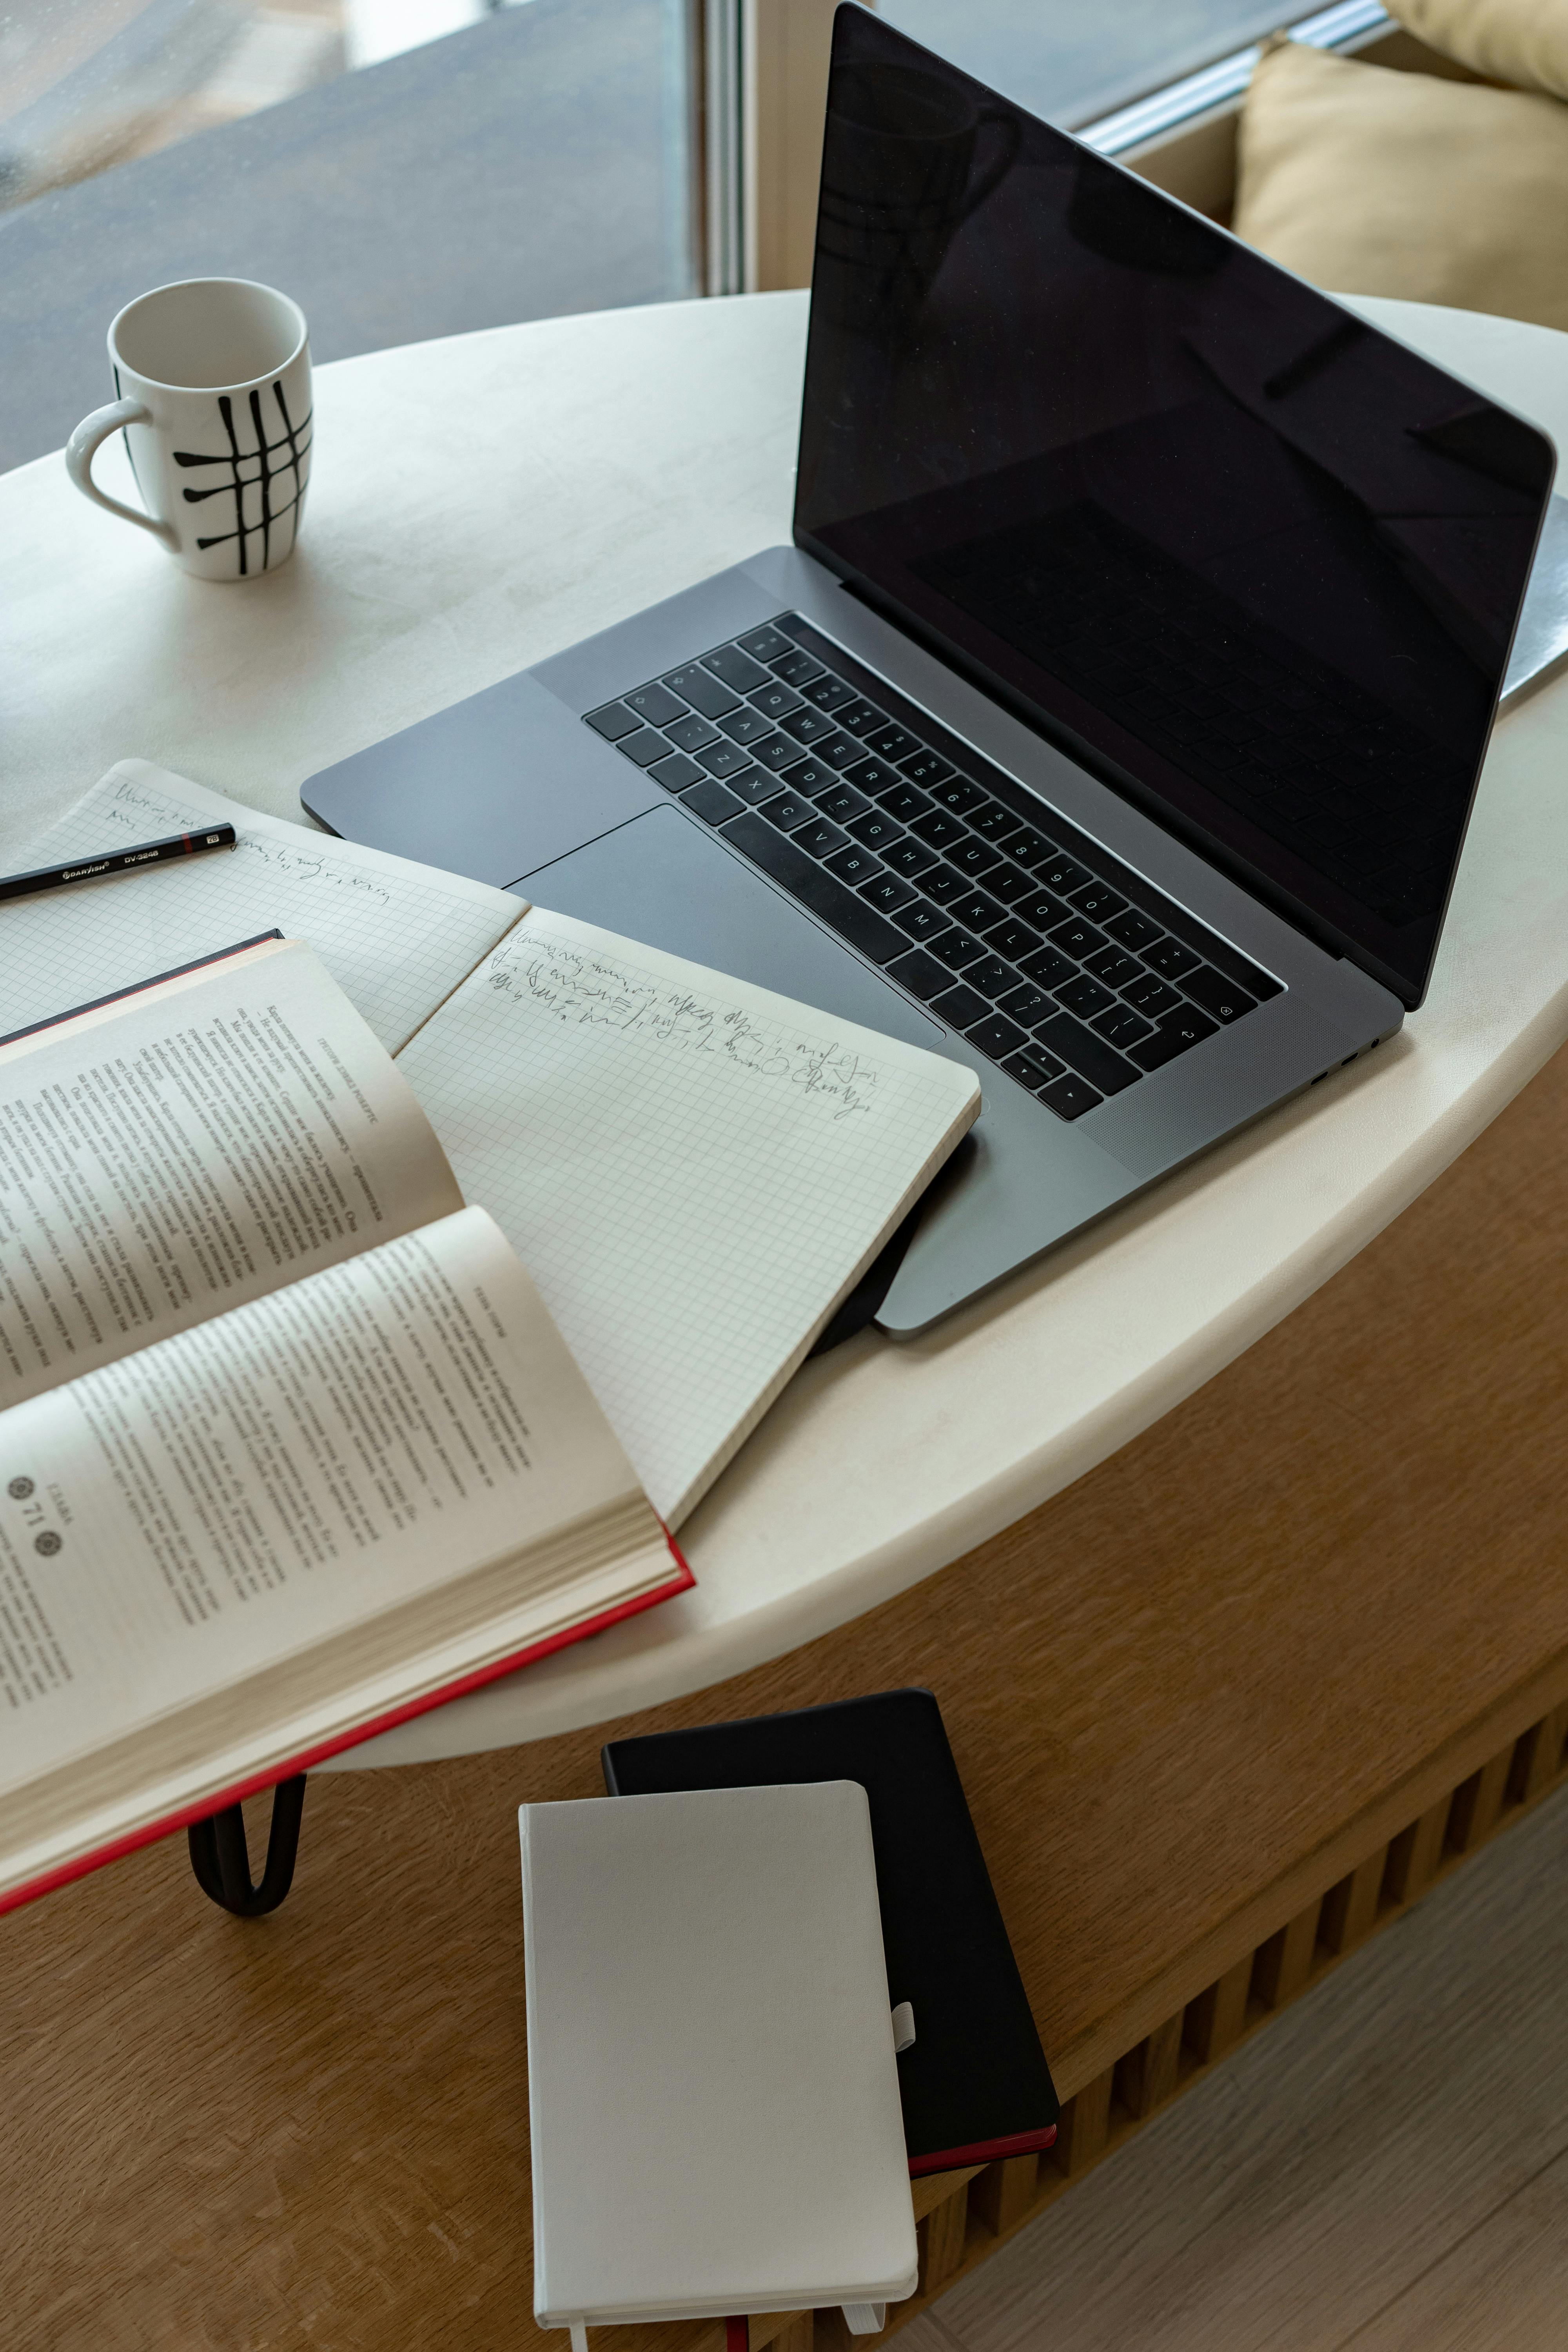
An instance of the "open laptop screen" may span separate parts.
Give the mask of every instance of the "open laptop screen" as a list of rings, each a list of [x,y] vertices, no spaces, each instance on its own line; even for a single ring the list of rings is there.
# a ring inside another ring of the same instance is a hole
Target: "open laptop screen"
[[[795,520],[797,541],[993,688],[1014,709],[1414,1003],[1424,992],[1553,468],[1546,437],[1134,177],[987,90],[855,5],[838,10],[828,102]]]

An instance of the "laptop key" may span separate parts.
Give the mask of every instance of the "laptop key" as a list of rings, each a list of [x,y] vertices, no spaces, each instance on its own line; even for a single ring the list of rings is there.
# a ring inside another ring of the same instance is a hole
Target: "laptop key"
[[[704,656],[702,666],[738,693],[747,693],[767,682],[768,672],[736,646],[724,646]]]
[[[721,783],[709,777],[682,794],[683,804],[692,809],[710,824],[718,826],[742,811],[743,804]]]
[[[931,1010],[955,1029],[963,1030],[990,1015],[991,1007],[981,993],[965,983],[949,986],[947,992],[931,1000]]]
[[[753,805],[765,802],[776,795],[779,788],[779,778],[753,765],[724,778],[727,788],[745,803]]]
[[[851,822],[847,829],[864,846],[882,853],[885,848],[890,848],[903,837],[902,829],[879,809],[872,807]]]
[[[1135,959],[1113,944],[1085,959],[1087,969],[1110,989],[1119,989],[1131,984],[1139,978],[1141,969]]]
[[[1095,1017],[1090,1025],[1110,1043],[1125,1052],[1151,1033],[1152,1025],[1144,1017],[1125,1005],[1117,1005]]]
[[[719,722],[721,730],[731,740],[750,747],[772,734],[772,721],[756,709],[743,704]]]
[[[986,932],[989,943],[1000,956],[1016,963],[1043,945],[1040,935],[1014,916],[1006,918]]]
[[[672,691],[708,719],[716,719],[735,708],[741,697],[708,671],[694,664],[666,675],[664,682]]]
[[[999,845],[1010,857],[1027,867],[1034,867],[1045,859],[1056,854],[1055,845],[1047,837],[1033,827],[1025,825],[1008,834],[997,835]]]
[[[932,803],[927,795],[900,779],[889,789],[879,789],[876,782],[865,782],[861,771],[855,771],[855,780],[860,788],[868,790],[891,816],[906,825],[931,810]]]
[[[1067,1120],[1075,1119],[1100,1104],[1102,1097],[1089,1086],[1069,1073],[1040,1091],[1038,1098],[1058,1116]]]
[[[1065,1010],[1035,1029],[1036,1039],[1103,1094],[1113,1094],[1136,1082],[1142,1073]]]
[[[791,833],[816,818],[817,813],[812,803],[787,791],[777,794],[764,804],[763,813],[771,823],[783,832]]]
[[[961,929],[954,927],[948,929],[938,939],[931,942],[932,952],[955,971],[962,971],[964,966],[980,959],[984,953],[983,943]]]
[[[954,772],[949,778],[933,788],[933,796],[940,805],[955,814],[963,814],[981,804],[987,796],[971,780]]]
[[[664,686],[655,683],[628,693],[624,699],[645,723],[661,729],[670,720],[686,715],[686,706]]]
[[[690,752],[715,740],[715,730],[710,722],[696,713],[689,713],[670,722],[662,730],[669,740],[684,751]]]
[[[814,759],[799,760],[798,746],[792,746],[792,751],[796,756],[795,764],[782,772],[782,781],[793,790],[805,796],[813,796],[834,781],[833,772]]]
[[[1034,892],[1036,887],[1032,877],[1005,861],[986,877],[986,888],[1010,908]]]
[[[1184,974],[1195,969],[1202,960],[1193,950],[1174,938],[1165,938],[1142,950],[1143,960],[1168,981],[1180,981]]]
[[[940,864],[917,877],[920,888],[939,905],[948,907],[970,894],[970,886],[967,879],[949,866]]]
[[[1131,1058],[1145,1071],[1156,1070],[1205,1039],[1217,1034],[1217,1024],[1191,1004],[1181,1011],[1164,1015],[1156,1023],[1153,1034],[1130,1048]]]
[[[861,697],[841,706],[835,714],[840,727],[858,736],[868,734],[872,729],[886,723],[886,714]]]
[[[1097,880],[1072,893],[1072,904],[1092,920],[1102,923],[1108,916],[1124,910],[1128,901],[1108,885]]]
[[[704,771],[698,763],[681,753],[675,753],[655,763],[647,772],[668,790],[676,793],[703,780]]]
[[[1152,1020],[1181,1007],[1183,1001],[1177,992],[1153,975],[1150,974],[1123,989],[1121,992],[1128,1003]]]
[[[970,834],[963,840],[952,845],[945,853],[951,862],[963,873],[973,876],[982,875],[1001,862],[1001,853],[989,844]]]
[[[825,859],[835,851],[846,845],[846,837],[841,829],[819,816],[816,821],[797,829],[792,837],[813,856]]]
[[[752,706],[769,719],[777,720],[800,706],[800,698],[780,681],[775,679],[747,698]]]
[[[615,701],[585,715],[585,723],[608,740],[615,741],[642,724],[642,720],[621,701]]]
[[[1065,1066],[1053,1056],[1030,1045],[1026,1045],[1003,1061],[1002,1066],[1005,1071],[1032,1091],[1037,1090],[1063,1075]]]
[[[1080,961],[1088,956],[1107,944],[1104,936],[1081,918],[1075,916],[1068,920],[1050,929],[1047,937],[1053,944]]]
[[[855,689],[829,672],[826,672],[803,690],[805,698],[820,710],[833,712],[856,699]]]
[[[617,739],[616,748],[645,770],[668,754],[669,748],[662,735],[650,729],[641,728],[636,732]],[[721,747],[727,751],[732,751],[736,761],[743,761],[744,755],[727,745]]]
[[[983,891],[971,889],[962,898],[950,902],[952,919],[977,932],[984,933],[1003,919],[1003,909]]]
[[[757,810],[744,810],[724,827],[724,836],[843,939],[879,966],[888,964],[908,947],[904,935],[787,838],[772,828]]]
[[[966,969],[965,980],[993,1001],[1010,989],[1015,978],[1011,968],[993,954],[987,954],[978,962]]]
[[[1015,813],[994,801],[969,814],[969,822],[973,830],[989,842],[998,843],[1017,827]]]
[[[1184,991],[1218,1022],[1228,1024],[1256,1007],[1254,998],[1207,964],[1202,964],[1182,977],[1181,985]]]
[[[952,974],[931,956],[918,949],[910,950],[886,967],[888,974],[922,1002],[928,1002],[952,987]]]
[[[790,640],[769,625],[752,632],[737,640],[742,650],[755,661],[770,664],[793,650]]]
[[[776,676],[784,679],[785,683],[798,689],[819,675],[822,666],[799,648],[794,648],[788,654],[771,661],[770,666]]]
[[[752,764],[748,751],[728,740],[721,740],[698,753],[700,762],[710,773],[721,779],[739,772]]]
[[[917,785],[934,786],[956,773],[950,763],[944,761],[929,749],[923,748],[902,762],[904,773]]]
[[[869,804],[864,796],[841,779],[836,781],[827,788],[812,795],[820,811],[836,822],[843,823],[868,811]]]
[[[1071,919],[1074,910],[1050,891],[1037,888],[1032,897],[1017,902],[1016,911],[1022,919],[1042,932]]]
[[[1017,959],[1018,968],[1026,976],[1044,988],[1053,989],[1072,978],[1075,969],[1071,960],[1052,946],[1044,946],[1030,954]]]
[[[1134,951],[1140,950],[1161,936],[1161,927],[1139,910],[1130,908],[1127,911],[1108,919],[1103,928],[1122,946]]]
[[[887,759],[900,761],[921,749],[917,739],[897,724],[890,722],[886,726],[868,733],[864,740],[868,750]]]
[[[977,1045],[988,1062],[1000,1062],[1029,1042],[1021,1029],[1016,1029],[998,1013],[993,1013],[988,1020],[976,1022],[973,1029],[966,1029],[963,1033],[973,1046]]]
[[[782,734],[775,732],[765,736],[750,746],[752,758],[773,772],[780,774],[799,761],[799,746]]]
[[[915,940],[927,943],[943,935],[950,928],[945,914],[924,900],[917,898],[897,913],[893,919],[903,931]]]
[[[1115,1000],[1110,992],[1087,973],[1080,973],[1056,992],[1058,1002],[1085,1021],[1114,1004]]]
[[[804,704],[801,708],[787,715],[784,724],[787,732],[802,746],[814,746],[821,740],[837,732],[833,721],[826,715]]]
[[[952,844],[966,837],[964,826],[955,818],[938,806],[913,822],[910,829],[931,846],[944,849]]]
[[[876,873],[873,878],[860,885],[860,895],[885,914],[891,915],[915,901],[917,895],[912,885],[883,870]],[[844,856],[865,853],[845,852]],[[868,857],[867,862],[874,866],[876,861]]]
[[[913,878],[921,876],[938,865],[937,854],[919,842],[907,836],[890,848],[881,852],[884,861],[900,875]]]
[[[836,772],[842,772],[862,758],[861,746],[851,737],[843,733],[838,733],[817,742],[814,748],[816,758]]]
[[[1034,983],[1026,982],[997,996],[997,1007],[1026,1029],[1032,1028],[1040,1021],[1051,1015],[1056,1009],[1054,1001]],[[1138,1016],[1129,1015],[1136,1021]]]
[[[1094,878],[1087,869],[1066,854],[1058,851],[1036,867],[1041,884],[1064,896],[1088,884]]]
[[[880,880],[894,880],[885,875],[877,859],[855,844],[849,843],[824,861],[828,870],[866,896],[864,886]],[[913,896],[909,885],[895,884],[900,895],[896,904],[908,903],[905,895]],[[873,898],[882,912],[891,911],[890,907]]]

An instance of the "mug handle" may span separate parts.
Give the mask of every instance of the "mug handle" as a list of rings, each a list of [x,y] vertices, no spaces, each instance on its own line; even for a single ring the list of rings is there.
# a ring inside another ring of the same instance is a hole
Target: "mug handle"
[[[130,423],[152,423],[151,412],[141,403],[125,398],[93,411],[75,427],[64,451],[70,479],[86,497],[113,514],[152,532],[171,552],[180,552],[179,538],[172,524],[158,521],[103,492],[91,478],[91,460],[103,442]]]

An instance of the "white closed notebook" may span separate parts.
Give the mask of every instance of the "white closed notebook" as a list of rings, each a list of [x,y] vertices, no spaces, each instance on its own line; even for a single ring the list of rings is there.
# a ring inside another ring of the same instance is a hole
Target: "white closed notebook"
[[[534,2221],[534,2312],[542,2326],[566,2326],[897,2301],[915,2291],[917,2256],[867,1799],[858,1783],[690,1791],[521,1807]]]

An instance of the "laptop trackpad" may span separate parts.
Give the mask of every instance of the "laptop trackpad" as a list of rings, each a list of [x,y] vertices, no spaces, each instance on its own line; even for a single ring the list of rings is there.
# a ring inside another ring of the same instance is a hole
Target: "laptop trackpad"
[[[807,1003],[827,1013],[973,1064],[952,1049],[949,1033],[930,1020],[816,923],[685,814],[671,807],[653,809],[523,877],[510,887],[543,908],[582,919]]]

